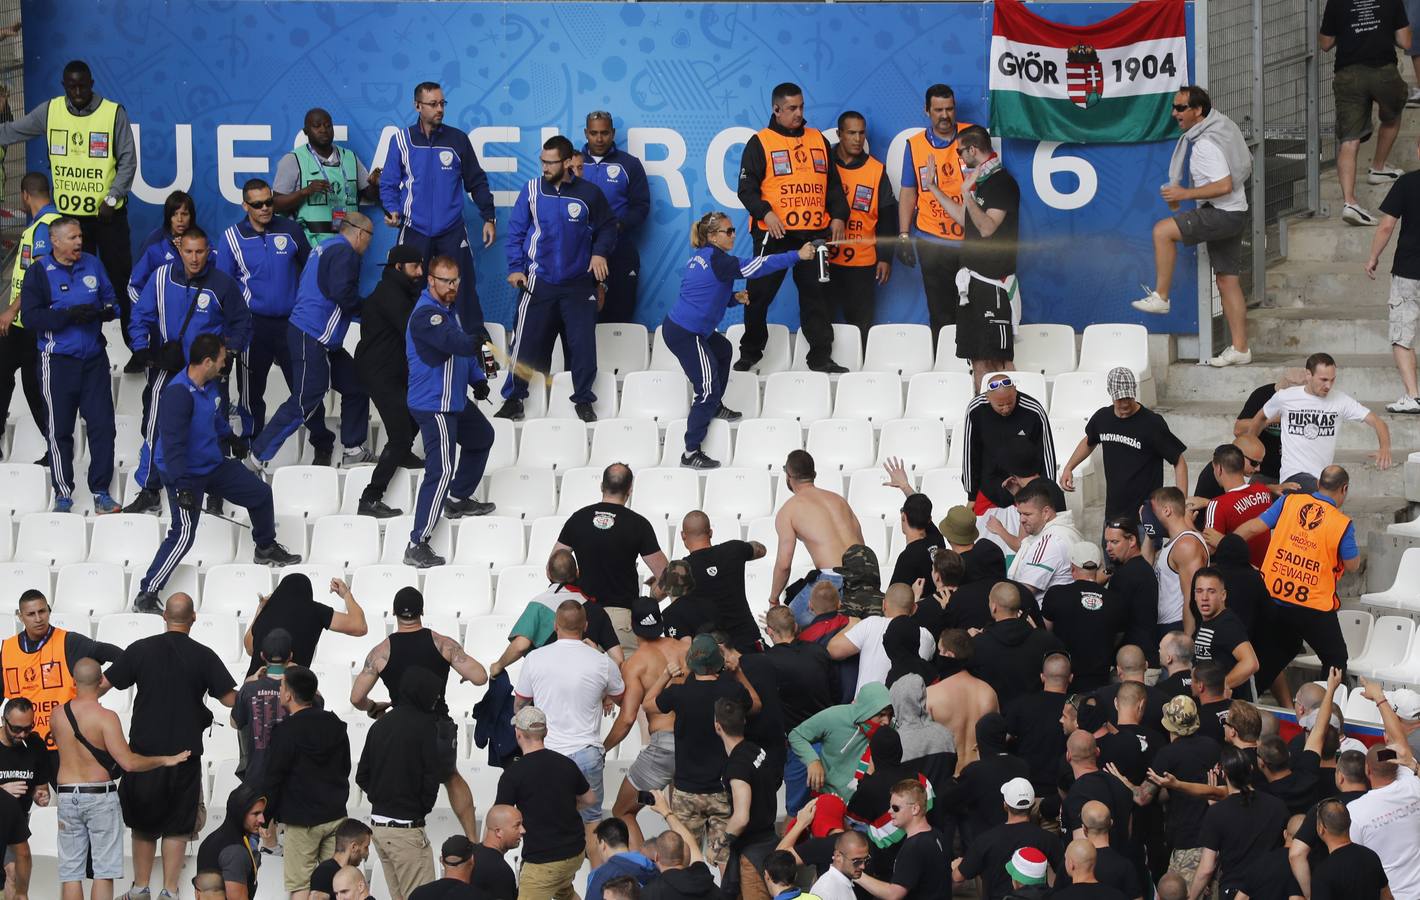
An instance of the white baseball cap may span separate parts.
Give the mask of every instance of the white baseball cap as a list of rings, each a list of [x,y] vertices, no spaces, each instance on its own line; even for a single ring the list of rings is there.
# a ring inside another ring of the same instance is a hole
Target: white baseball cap
[[[1409,688],[1401,688],[1384,692],[1384,696],[1398,715],[1405,719],[1415,719],[1420,718],[1420,694]]]
[[[1029,809],[1035,801],[1035,795],[1034,788],[1028,780],[1022,777],[1015,777],[1002,785],[1001,792],[1006,806],[1018,810]]]

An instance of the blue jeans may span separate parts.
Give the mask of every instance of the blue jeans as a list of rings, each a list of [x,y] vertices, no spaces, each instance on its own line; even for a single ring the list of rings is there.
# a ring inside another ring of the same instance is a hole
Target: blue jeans
[[[600,745],[589,745],[569,755],[570,759],[577,765],[596,795],[596,802],[595,806],[579,810],[583,823],[599,822],[603,817],[605,749]]]
[[[788,749],[784,772],[784,782],[786,794],[786,811],[788,816],[793,817],[809,801],[809,790],[807,784],[807,768],[792,749]],[[812,745],[817,752],[821,750],[821,743],[816,743]]]
[[[835,571],[820,571],[817,581],[805,585],[797,595],[791,599],[789,606],[800,629],[806,627],[814,619],[814,614],[809,607],[809,599],[816,584],[820,581],[829,581],[842,595],[843,577]]]

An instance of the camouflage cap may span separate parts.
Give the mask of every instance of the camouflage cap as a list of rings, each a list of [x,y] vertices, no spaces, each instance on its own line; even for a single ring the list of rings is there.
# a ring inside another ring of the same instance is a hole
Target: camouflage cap
[[[693,639],[686,658],[687,667],[693,674],[708,675],[720,672],[724,666],[724,658],[714,638],[708,634],[698,635]]]
[[[1189,736],[1197,731],[1200,723],[1196,704],[1192,697],[1186,695],[1173,697],[1164,704],[1162,722],[1164,728],[1171,733],[1181,736]]]
[[[660,577],[660,587],[666,597],[677,598],[688,595],[695,590],[696,583],[689,562],[683,559],[668,562]]]
[[[883,596],[879,563],[874,551],[865,545],[855,543],[844,551],[842,565],[835,569],[843,578],[842,593],[843,597],[842,610],[847,616],[860,618],[881,614]]]

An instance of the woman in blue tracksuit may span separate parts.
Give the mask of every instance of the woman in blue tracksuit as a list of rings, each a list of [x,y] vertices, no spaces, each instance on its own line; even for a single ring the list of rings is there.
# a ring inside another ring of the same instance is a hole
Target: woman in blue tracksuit
[[[138,260],[133,269],[127,289],[132,302],[136,304],[152,273],[164,264],[178,260],[176,242],[191,227],[196,224],[195,203],[191,195],[184,191],[176,190],[171,192],[164,202],[162,224],[148,235],[139,247],[137,253]]]
[[[736,233],[726,212],[709,212],[692,226],[690,241],[696,250],[683,273],[680,294],[661,327],[667,347],[677,356],[696,394],[688,416],[681,466],[697,469],[714,469],[721,464],[700,450],[711,419],[720,418],[735,422],[742,414],[724,407],[720,401],[727,386],[732,353],[731,343],[715,329],[728,306],[748,303],[748,294],[732,291],[735,279],[760,277],[789,268],[799,261],[813,258],[814,246],[806,242],[800,249],[742,260],[730,254]]]

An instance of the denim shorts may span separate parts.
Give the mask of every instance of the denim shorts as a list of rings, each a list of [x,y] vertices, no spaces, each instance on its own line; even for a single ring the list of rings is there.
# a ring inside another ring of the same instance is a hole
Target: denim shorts
[[[118,793],[114,791],[102,794],[55,792],[58,814],[58,875],[60,883],[82,881],[86,879],[86,859],[92,854],[93,879],[120,879],[124,874],[123,819]]]
[[[596,796],[596,802],[594,806],[579,810],[583,823],[592,823],[600,821],[603,817],[605,749],[600,745],[590,745],[579,750],[569,756],[583,774]]]
[[[789,600],[789,606],[801,630],[814,620],[815,614],[809,609],[809,600],[817,580],[804,585],[798,594]],[[837,572],[830,570],[819,570],[818,581],[826,581],[834,585],[842,596],[843,576]]]

